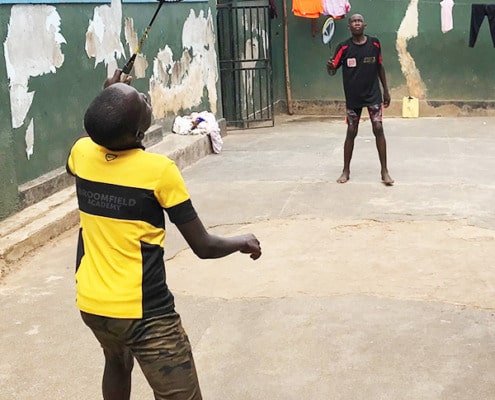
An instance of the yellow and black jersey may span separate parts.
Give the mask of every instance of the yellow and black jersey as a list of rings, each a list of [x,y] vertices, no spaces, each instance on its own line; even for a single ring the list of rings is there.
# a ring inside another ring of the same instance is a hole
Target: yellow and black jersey
[[[171,311],[174,307],[173,297],[167,286],[163,257],[164,253],[165,227],[164,208],[173,224],[182,224],[193,220],[197,215],[192,205],[183,179],[175,163],[165,156],[147,152],[138,148],[121,151],[112,151],[96,144],[89,138],[81,138],[72,147],[67,163],[67,172],[76,177],[76,186],[80,215],[80,225],[76,269],[77,305],[84,312],[116,318],[140,318],[158,315]]]

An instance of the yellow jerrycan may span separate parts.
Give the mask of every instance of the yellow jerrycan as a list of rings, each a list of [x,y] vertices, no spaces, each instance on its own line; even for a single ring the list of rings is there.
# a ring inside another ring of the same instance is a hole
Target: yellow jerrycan
[[[402,117],[405,118],[417,118],[419,115],[419,102],[418,98],[407,96],[408,97],[403,97],[402,112]]]

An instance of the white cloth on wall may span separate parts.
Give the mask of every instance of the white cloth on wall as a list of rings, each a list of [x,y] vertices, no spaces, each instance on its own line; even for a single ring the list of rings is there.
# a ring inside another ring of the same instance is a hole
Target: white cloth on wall
[[[322,0],[323,6],[323,14],[330,16],[336,19],[342,18],[350,11],[351,7],[349,0]]]
[[[453,19],[452,12],[454,4],[454,0],[443,0],[440,2],[441,10],[441,29],[443,33],[445,33],[453,29]]]

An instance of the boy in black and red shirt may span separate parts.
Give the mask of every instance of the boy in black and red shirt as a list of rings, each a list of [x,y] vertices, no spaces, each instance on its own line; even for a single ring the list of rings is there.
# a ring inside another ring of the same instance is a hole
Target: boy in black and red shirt
[[[353,151],[355,138],[358,132],[359,121],[363,107],[367,107],[370,117],[375,138],[381,166],[381,179],[384,184],[391,186],[394,182],[388,173],[386,151],[386,141],[383,130],[382,105],[387,108],[390,103],[390,96],[386,80],[385,70],[383,66],[380,43],[378,39],[364,34],[365,24],[363,17],[359,14],[355,14],[350,17],[348,26],[353,36],[338,45],[333,58],[327,62],[327,70],[330,75],[334,75],[339,67],[342,67],[343,84],[346,101],[346,119],[348,127],[344,147],[344,165],[342,173],[336,182],[345,183],[350,179],[350,163]],[[379,79],[383,87],[383,101],[379,83]]]

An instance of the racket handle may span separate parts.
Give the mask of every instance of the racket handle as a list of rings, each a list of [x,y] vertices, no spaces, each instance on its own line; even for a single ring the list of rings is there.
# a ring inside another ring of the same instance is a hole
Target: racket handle
[[[136,53],[134,53],[130,59],[127,62],[122,69],[122,73],[128,75],[131,71],[133,67],[135,59],[136,59]]]

